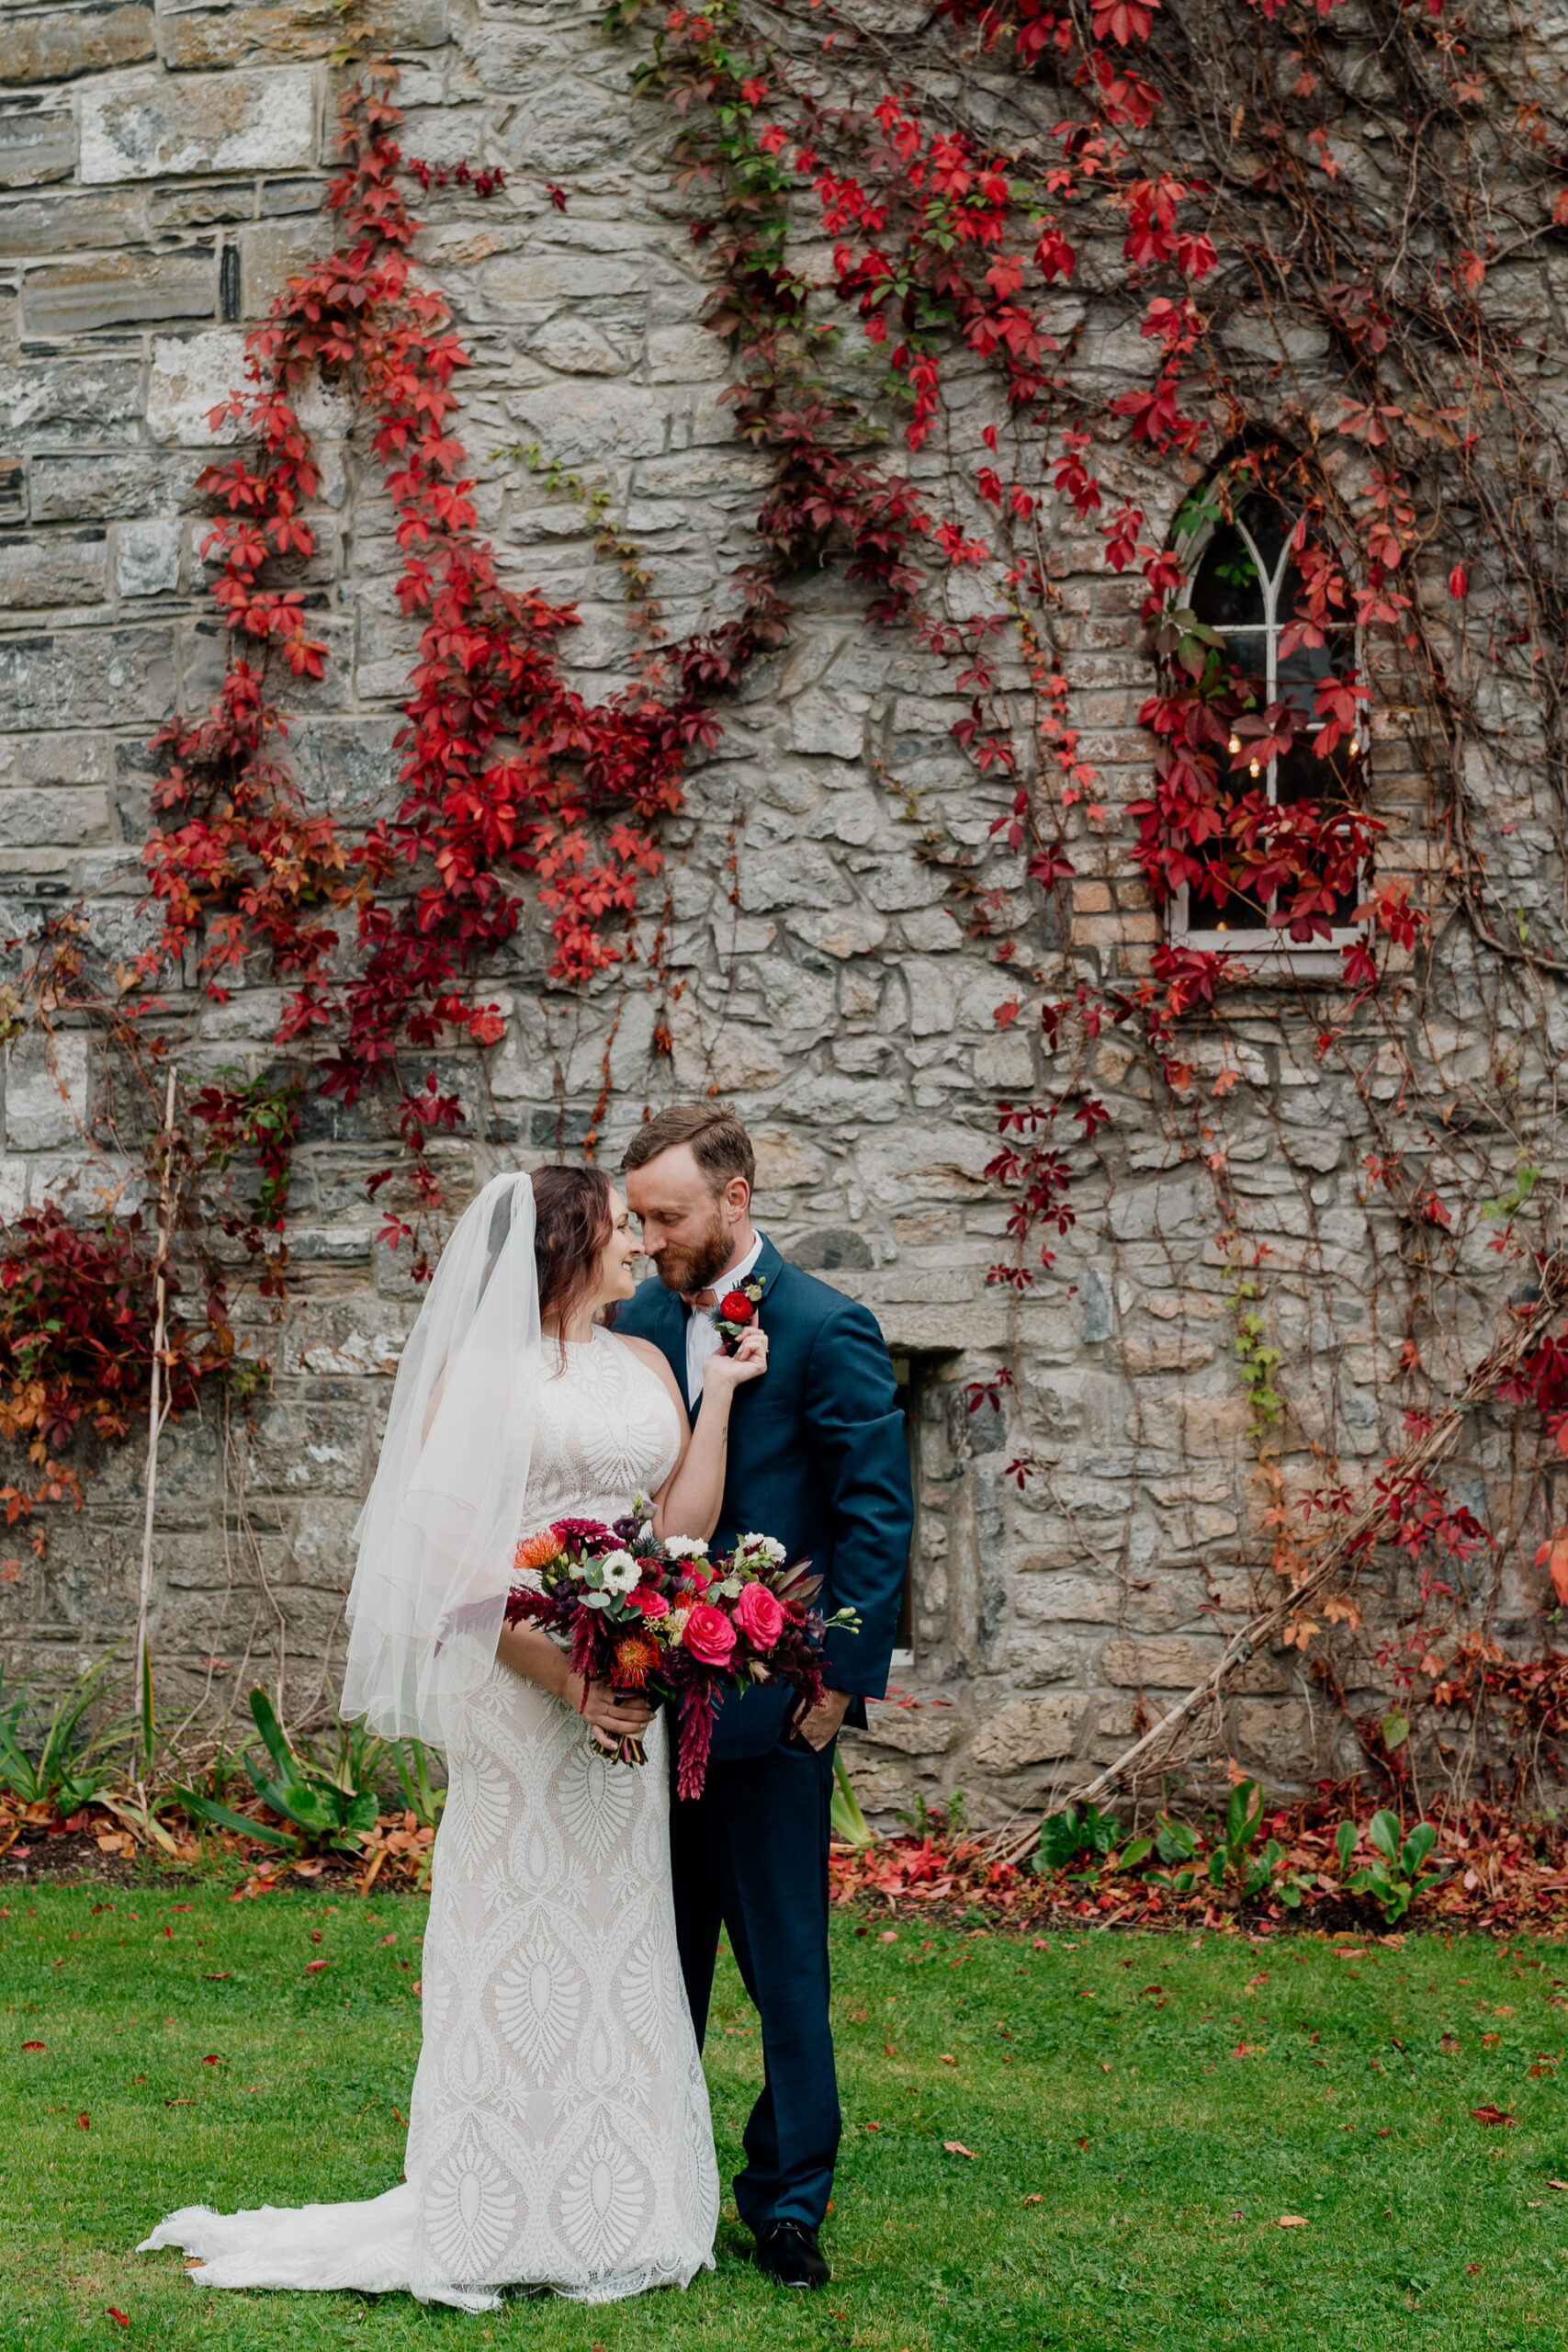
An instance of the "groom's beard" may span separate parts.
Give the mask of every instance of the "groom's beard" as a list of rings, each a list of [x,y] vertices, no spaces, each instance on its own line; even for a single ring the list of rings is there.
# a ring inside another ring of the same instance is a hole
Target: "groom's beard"
[[[732,1253],[732,1238],[721,1209],[716,1204],[713,1221],[705,1235],[691,1245],[668,1244],[655,1261],[660,1280],[664,1286],[688,1296],[711,1286],[725,1269]]]

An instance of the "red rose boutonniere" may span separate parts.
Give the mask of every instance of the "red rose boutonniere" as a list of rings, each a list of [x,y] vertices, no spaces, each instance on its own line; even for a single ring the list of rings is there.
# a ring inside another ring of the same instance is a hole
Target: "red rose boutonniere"
[[[725,1293],[718,1302],[713,1323],[728,1353],[734,1354],[741,1338],[756,1323],[759,1306],[766,1287],[766,1277],[753,1276],[750,1281]]]

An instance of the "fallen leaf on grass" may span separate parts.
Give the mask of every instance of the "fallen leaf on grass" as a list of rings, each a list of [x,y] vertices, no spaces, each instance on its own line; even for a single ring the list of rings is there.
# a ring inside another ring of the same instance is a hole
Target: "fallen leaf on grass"
[[[953,2142],[944,2142],[943,2145],[945,2152],[976,2161],[976,2152],[970,2150],[961,2143]]]
[[[1473,2119],[1485,2127],[1513,2127],[1517,2119],[1492,2102],[1470,2111]]]
[[[187,2098],[164,2098],[164,2104],[169,2108],[188,2106],[197,2103],[195,2099]]]
[[[1026,2206],[1043,2203],[1043,2197],[1041,2193],[1032,2193],[1025,2196],[1021,2201]]]
[[[1547,2184],[1554,2188],[1561,2190],[1568,2189],[1568,2181],[1552,2178],[1549,2178]]]
[[[395,1943],[398,1939],[398,1931],[392,1931],[381,1939],[378,1948],[382,1948]]]
[[[951,2053],[941,2053],[940,2062],[955,2067],[958,2063],[956,2056]]]
[[[204,2056],[201,2062],[204,2065],[216,2066],[223,2063],[220,2057],[216,2053]]]
[[[21,2046],[24,2052],[43,2052],[47,2050],[47,2044],[39,2041],[25,2041]]]
[[[1310,2225],[1309,2217],[1287,2214],[1280,2217],[1278,2225],[1282,2228],[1289,2228]]]
[[[204,1981],[216,1982],[230,1981],[232,1972],[224,1972],[222,1973],[209,1973],[205,1974]]]
[[[329,1960],[320,1959],[306,1963],[304,1973],[316,1973],[330,1967],[333,1963]]]
[[[130,2324],[129,2316],[116,2307],[107,2307],[107,2314],[115,2323],[123,2328],[129,2328]]]
[[[86,2112],[80,2112],[75,2119],[78,2127],[86,2130],[90,2130],[90,2115]]]

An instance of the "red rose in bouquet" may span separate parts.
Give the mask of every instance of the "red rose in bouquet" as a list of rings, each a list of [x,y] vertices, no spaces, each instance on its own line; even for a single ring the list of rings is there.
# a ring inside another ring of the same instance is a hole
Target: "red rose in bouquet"
[[[705,1600],[698,1600],[687,1613],[681,1638],[687,1651],[702,1664],[720,1668],[727,1667],[735,1649],[737,1634],[735,1625],[721,1609]]]
[[[735,1605],[734,1615],[736,1624],[761,1651],[767,1652],[777,1643],[784,1622],[784,1611],[774,1593],[763,1583],[754,1580],[744,1585]]]
[[[547,1631],[570,1652],[573,1670],[587,1683],[595,1679],[670,1705],[678,1717],[678,1788],[682,1798],[699,1795],[704,1784],[714,1713],[725,1695],[756,1681],[786,1680],[812,1706],[821,1702],[825,1634],[830,1629],[859,1630],[854,1611],[840,1609],[830,1621],[811,1605],[821,1585],[801,1564],[786,1568],[783,1545],[762,1535],[748,1534],[727,1555],[710,1560],[700,1539],[669,1538],[660,1545],[641,1506],[612,1528],[586,1521],[561,1521],[518,1544],[516,1571],[537,1580],[515,1586],[507,1602],[507,1623],[527,1620]],[[625,1738],[615,1752],[628,1764],[645,1761],[640,1742]]]

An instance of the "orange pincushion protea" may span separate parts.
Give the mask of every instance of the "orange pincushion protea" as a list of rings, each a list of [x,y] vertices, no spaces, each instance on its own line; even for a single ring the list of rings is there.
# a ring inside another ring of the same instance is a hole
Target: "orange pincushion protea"
[[[542,1532],[526,1537],[519,1542],[514,1555],[513,1567],[519,1571],[541,1568],[558,1556],[563,1549],[559,1537],[553,1526]]]
[[[640,1688],[660,1661],[656,1644],[645,1635],[634,1633],[625,1637],[617,1644],[615,1655],[614,1681],[623,1687]]]

